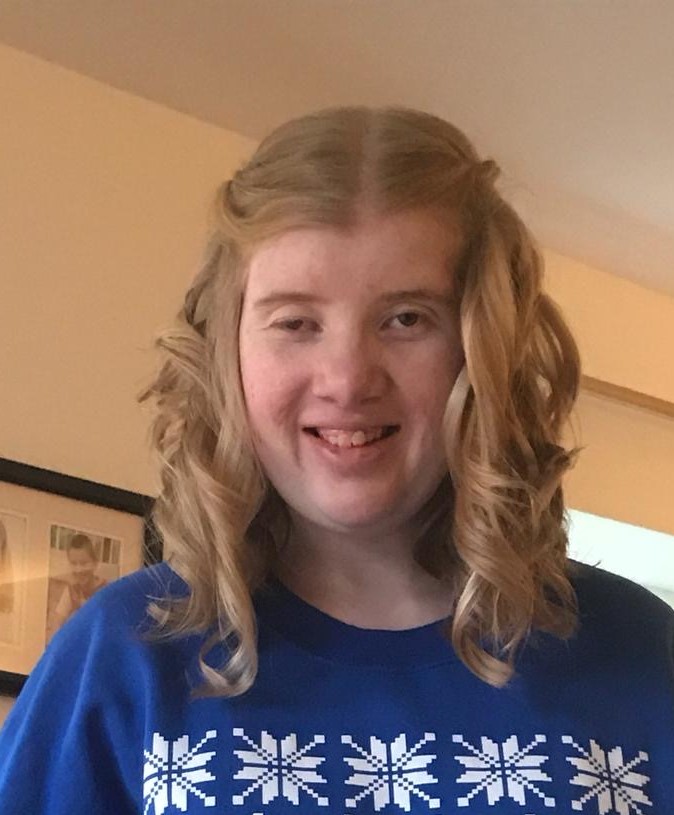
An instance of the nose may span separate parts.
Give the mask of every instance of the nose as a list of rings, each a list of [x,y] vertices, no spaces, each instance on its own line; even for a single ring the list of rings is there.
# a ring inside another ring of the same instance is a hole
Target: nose
[[[333,403],[342,408],[347,408],[378,401],[385,395],[390,379],[382,353],[376,338],[345,332],[323,344],[320,349],[313,376],[313,392],[316,397]]]

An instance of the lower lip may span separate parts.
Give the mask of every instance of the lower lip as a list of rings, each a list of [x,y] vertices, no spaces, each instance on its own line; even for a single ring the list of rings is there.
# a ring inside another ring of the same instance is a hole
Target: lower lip
[[[399,435],[399,431],[391,435],[360,447],[341,447],[333,445],[321,438],[309,433],[304,433],[313,448],[328,462],[341,468],[356,469],[364,465],[377,462],[390,451],[395,439]]]

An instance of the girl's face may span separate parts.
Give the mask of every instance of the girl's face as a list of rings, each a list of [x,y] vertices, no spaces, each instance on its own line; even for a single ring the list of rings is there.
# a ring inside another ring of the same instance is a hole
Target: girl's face
[[[76,583],[81,584],[88,584],[93,579],[97,563],[85,549],[73,549],[69,550],[67,555],[71,570],[72,575]]]
[[[457,305],[454,295],[454,271],[462,245],[458,227],[447,217],[417,210],[383,216],[371,215],[351,231],[322,227],[296,229],[269,240],[255,251],[249,266],[239,337],[242,384],[255,448],[267,476],[292,511],[318,528],[376,534],[403,529],[437,488],[447,469],[442,433],[442,420],[447,400],[463,362]]]

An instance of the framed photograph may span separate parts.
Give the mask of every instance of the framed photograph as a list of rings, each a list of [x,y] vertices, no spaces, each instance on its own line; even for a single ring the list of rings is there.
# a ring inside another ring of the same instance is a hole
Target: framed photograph
[[[16,695],[57,629],[100,588],[134,570],[162,560],[162,546],[150,517],[153,501],[151,497],[0,458],[0,693]]]

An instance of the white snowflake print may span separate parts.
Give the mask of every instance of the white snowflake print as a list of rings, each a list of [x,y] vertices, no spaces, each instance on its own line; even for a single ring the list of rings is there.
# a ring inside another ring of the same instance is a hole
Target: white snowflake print
[[[588,788],[587,792],[578,799],[572,802],[572,808],[577,811],[582,811],[587,803],[596,797],[599,815],[644,815],[645,811],[640,805],[653,806],[643,789],[650,779],[647,775],[633,771],[636,766],[648,760],[648,754],[642,751],[630,761],[626,762],[623,756],[622,748],[618,745],[607,751],[591,738],[589,753],[571,737],[562,735],[562,742],[573,747],[580,755],[566,758],[579,771],[569,783]]]
[[[422,785],[437,783],[437,779],[426,770],[427,766],[437,758],[435,754],[420,754],[420,750],[429,742],[435,741],[435,733],[425,733],[423,738],[411,747],[407,748],[406,735],[401,733],[390,745],[374,736],[370,737],[370,750],[364,749],[350,735],[343,735],[341,739],[342,743],[350,746],[358,753],[360,757],[344,757],[345,762],[354,770],[345,783],[364,788],[354,797],[345,799],[346,808],[354,808],[364,798],[372,794],[375,811],[380,811],[383,807],[392,802],[405,812],[409,812],[411,808],[410,799],[414,795],[425,801],[430,809],[440,808],[440,799],[431,797],[427,792],[421,789]]]
[[[205,807],[214,807],[216,803],[215,796],[207,794],[198,786],[206,782],[213,781],[216,777],[205,767],[215,755],[215,751],[201,752],[204,744],[217,736],[217,731],[211,730],[196,744],[190,749],[188,736],[184,735],[171,742],[158,733],[153,734],[152,751],[145,749],[144,778],[143,792],[144,798],[144,815],[148,815],[153,808],[154,815],[162,815],[170,804],[180,812],[187,812],[188,796],[199,799]]]
[[[313,789],[312,785],[326,783],[326,779],[315,769],[326,760],[323,756],[307,755],[316,745],[325,743],[325,736],[316,734],[304,747],[297,749],[297,735],[292,733],[279,740],[275,738],[266,731],[262,731],[259,745],[247,736],[242,728],[235,728],[233,732],[234,736],[243,739],[250,749],[240,749],[233,752],[243,763],[243,767],[233,776],[237,780],[244,780],[250,783],[242,793],[234,795],[232,800],[235,805],[241,805],[249,795],[261,788],[262,803],[266,804],[281,796],[292,804],[299,805],[299,797],[301,791],[315,800],[318,806],[329,806],[328,797],[321,795]]]
[[[539,789],[536,782],[549,782],[552,778],[540,768],[549,756],[530,752],[537,746],[546,742],[545,736],[536,734],[529,744],[520,748],[517,736],[512,734],[502,744],[487,737],[481,737],[481,748],[477,748],[461,736],[454,734],[453,739],[454,743],[460,744],[468,750],[470,754],[454,756],[466,769],[456,782],[474,785],[467,795],[457,799],[458,806],[466,808],[481,791],[486,790],[488,804],[492,806],[502,799],[504,795],[523,806],[527,804],[527,793],[540,799],[546,807],[552,807],[556,804],[554,798],[547,795]]]

